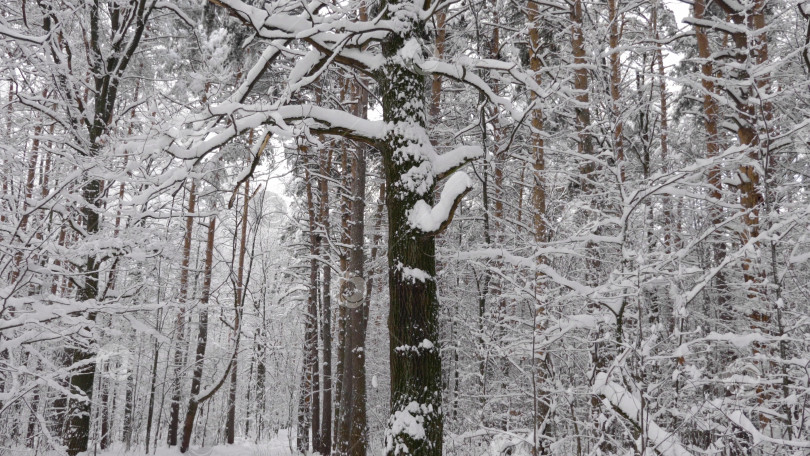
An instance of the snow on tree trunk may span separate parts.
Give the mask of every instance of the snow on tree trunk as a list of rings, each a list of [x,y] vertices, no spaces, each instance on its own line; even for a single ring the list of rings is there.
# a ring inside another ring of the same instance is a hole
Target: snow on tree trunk
[[[443,423],[442,407],[441,360],[438,343],[439,335],[439,306],[436,287],[436,253],[435,236],[448,224],[461,197],[470,187],[469,177],[462,173],[454,174],[446,184],[444,193],[435,207],[433,193],[437,179],[435,154],[426,132],[426,78],[416,67],[423,57],[421,6],[410,0],[388,1],[386,17],[399,23],[399,33],[390,33],[381,45],[385,61],[378,79],[382,91],[383,117],[390,130],[381,144],[383,167],[387,190],[386,199],[389,221],[388,249],[390,366],[391,374],[391,413],[388,424],[385,452],[389,455],[438,456],[442,454]]]

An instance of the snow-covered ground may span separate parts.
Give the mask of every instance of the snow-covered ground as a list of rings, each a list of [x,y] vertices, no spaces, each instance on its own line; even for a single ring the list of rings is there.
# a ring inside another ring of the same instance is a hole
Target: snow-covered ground
[[[297,453],[291,452],[290,446],[295,444],[294,435],[292,439],[287,431],[281,430],[276,437],[267,442],[256,443],[244,441],[238,441],[232,445],[222,445],[198,447],[193,446],[184,456],[292,456]],[[182,456],[177,446],[173,448],[161,447],[146,454],[142,448],[128,451],[121,445],[117,444],[108,449],[88,452],[87,456]],[[37,454],[39,456],[56,456],[60,453],[52,452],[35,452],[29,449],[11,449],[12,453],[7,453],[16,456],[25,456]],[[0,448],[0,455],[6,454]]]

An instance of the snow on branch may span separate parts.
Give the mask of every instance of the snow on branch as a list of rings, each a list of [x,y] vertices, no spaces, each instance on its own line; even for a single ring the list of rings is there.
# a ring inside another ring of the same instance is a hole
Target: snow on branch
[[[30,43],[42,45],[48,40],[48,35],[38,36],[32,36],[19,33],[12,29],[0,24],[0,35],[19,41],[29,42]]]
[[[467,163],[483,155],[483,151],[480,146],[474,145],[463,145],[437,156],[432,158],[433,166],[433,170],[436,175],[436,180],[439,181],[450,175],[455,171]]]
[[[209,109],[211,113],[232,119],[232,125],[222,127],[217,132],[209,131],[203,139],[186,146],[175,142],[166,148],[176,157],[185,160],[198,160],[212,150],[222,146],[242,132],[265,125],[275,126],[282,130],[290,131],[287,122],[302,121],[313,132],[338,135],[365,142],[374,143],[382,139],[388,130],[385,123],[381,121],[370,121],[341,110],[326,108],[308,104],[279,106],[247,105],[239,103],[223,103]],[[183,137],[178,131],[168,136]],[[243,111],[246,115],[237,118],[235,114]]]
[[[454,212],[464,195],[470,191],[472,187],[472,181],[466,173],[462,172],[457,172],[450,177],[446,183],[440,197],[438,204],[432,207],[423,200],[419,200],[410,211],[408,217],[408,222],[412,227],[430,235],[436,235],[443,231],[449,224],[452,220]]]
[[[644,430],[649,440],[654,446],[654,450],[664,456],[690,456],[693,454],[681,444],[676,435],[665,430],[656,424],[646,413],[642,413],[641,401],[637,395],[628,391],[622,386],[608,380],[608,374],[602,372],[597,374],[592,389],[593,394],[601,397],[618,413],[630,422],[637,431]]]
[[[756,427],[745,415],[741,410],[736,410],[727,414],[728,419],[751,435],[754,445],[757,445],[762,442],[766,442],[778,445],[800,448],[810,448],[810,441],[802,440],[787,440],[774,438],[760,432]]]
[[[256,34],[262,38],[274,40],[301,40],[308,43],[324,54],[333,56],[334,60],[349,64],[362,71],[374,70],[381,65],[383,60],[378,53],[363,49],[368,42],[382,40],[387,34],[387,30],[392,30],[397,25],[390,21],[353,21],[342,19],[317,23],[318,11],[325,7],[324,2],[311,2],[304,7],[304,12],[297,15],[286,14],[281,12],[268,13],[266,10],[249,5],[239,0],[208,0],[213,3],[224,7],[244,23],[255,30]]]
[[[542,98],[546,98],[550,94],[560,90],[559,83],[556,82],[547,87],[541,87],[535,79],[533,75],[525,71],[518,64],[491,59],[480,59],[464,58],[454,63],[448,63],[440,60],[430,59],[420,63],[420,68],[424,73],[438,74],[464,83],[478,90],[486,96],[488,100],[497,105],[514,119],[521,119],[526,116],[526,112],[516,107],[512,100],[496,94],[489,84],[478,75],[475,71],[491,71],[509,74],[514,82],[522,85]]]

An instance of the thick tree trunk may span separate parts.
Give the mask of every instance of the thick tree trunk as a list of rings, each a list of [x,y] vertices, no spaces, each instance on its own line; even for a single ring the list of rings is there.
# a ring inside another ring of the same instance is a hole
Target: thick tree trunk
[[[439,307],[436,288],[436,252],[434,234],[422,232],[411,225],[409,213],[419,200],[433,207],[434,174],[424,171],[429,157],[420,152],[430,146],[425,129],[425,76],[409,66],[397,55],[407,42],[418,41],[423,32],[423,25],[414,19],[398,34],[391,34],[382,44],[383,55],[387,59],[379,78],[383,101],[383,119],[393,127],[381,146],[387,191],[386,200],[389,220],[388,267],[390,308],[388,324],[390,340],[391,412],[385,450],[387,455],[441,456],[443,433],[441,359],[438,345],[439,335]],[[398,18],[419,16],[415,2],[391,0],[388,7],[404,11]],[[418,423],[416,429],[409,423]]]
[[[345,336],[347,315],[345,306],[339,304],[337,319],[337,342],[336,371],[333,385],[335,392],[334,404],[335,432],[334,447],[336,454],[340,455],[345,447],[343,443],[347,441],[346,432],[341,426],[343,425],[342,398],[343,382],[345,375],[343,361],[346,347]],[[349,228],[351,197],[349,190],[351,184],[350,179],[350,172],[348,166],[348,149],[347,144],[343,142],[341,162],[341,203],[340,207],[341,221],[341,243],[346,246],[350,245]],[[348,271],[348,249],[344,249],[340,252],[339,263],[341,274],[346,275]],[[347,85],[351,84],[347,80]],[[345,97],[345,92],[341,95]]]
[[[701,72],[703,122],[706,135],[706,156],[711,159],[719,155],[721,148],[718,127],[719,109],[715,96],[716,91],[714,80],[716,76],[713,62],[711,58],[712,51],[706,27],[694,26],[698,51],[701,62]],[[726,322],[732,320],[732,311],[729,307],[729,298],[724,270],[720,270],[714,277],[718,308],[721,319]],[[709,194],[713,201],[721,202],[723,198],[722,169],[720,165],[715,165],[709,170],[708,181],[710,188]],[[721,239],[716,239],[712,246],[712,258],[715,265],[721,264],[726,256],[726,249],[725,242]],[[697,21],[705,20],[706,0],[695,0],[693,14]],[[718,226],[722,222],[723,212],[722,208],[715,204],[710,208],[709,212],[713,225]],[[683,358],[679,360],[680,364],[684,362]]]
[[[90,431],[91,408],[95,378],[95,364],[90,362],[95,355],[92,346],[92,329],[96,316],[96,312],[89,312],[86,325],[81,330],[74,341],[74,345],[66,349],[66,357],[74,365],[83,365],[73,373],[70,382],[70,387],[72,391],[81,393],[82,399],[69,399],[68,412],[68,421],[65,440],[68,454],[74,456],[81,452],[87,451]],[[100,199],[103,185],[101,181],[94,179],[84,186],[82,196],[87,205],[81,210],[85,223],[85,231],[89,237],[99,232],[100,226]],[[98,298],[99,265],[95,256],[91,254],[86,258],[84,266],[84,283],[77,293],[78,300],[86,302]]]
[[[743,246],[753,241],[756,251],[760,246],[758,239],[760,231],[759,211],[763,198],[759,186],[760,177],[755,164],[763,154],[758,123],[770,120],[770,104],[760,98],[765,94],[767,74],[754,76],[743,69],[737,77],[741,80],[749,78],[754,79],[737,101],[737,110],[741,121],[738,126],[737,133],[739,143],[747,148],[747,160],[739,169],[741,180],[739,186],[740,202],[746,214],[743,218],[745,226],[740,235]],[[732,37],[736,47],[737,62],[742,69],[765,63],[768,58],[767,38],[762,30],[765,26],[764,8],[766,0],[755,0],[747,12],[734,12],[730,17],[735,24],[747,26],[751,33],[733,33]],[[748,256],[742,262],[743,278],[749,288],[749,297],[753,300],[759,300],[760,288],[758,284],[764,281],[765,270],[754,265],[755,259]],[[751,314],[755,327],[768,320],[769,316],[754,304]]]
[[[103,138],[108,132],[114,116],[119,86],[138,46],[152,9],[146,7],[146,2],[131,3],[125,9],[131,20],[114,32],[118,38],[109,48],[107,57],[102,53],[100,40],[105,38],[102,8],[98,1],[88,6],[89,32],[85,41],[93,85],[92,115],[89,109],[80,109],[92,121],[79,125],[78,119],[72,119],[76,128],[86,128],[89,147],[81,151],[83,158],[92,160],[99,156]],[[68,423],[64,438],[67,453],[72,456],[87,450],[90,433],[90,418],[95,373],[94,364],[90,362],[94,358],[93,335],[96,313],[91,311],[87,316],[87,322],[78,332],[71,346],[65,349],[65,359],[75,365],[84,365],[74,372],[70,380],[71,393],[82,399],[70,399],[68,409]],[[101,220],[101,202],[104,186],[101,179],[87,175],[88,180],[81,188],[83,206],[80,212],[86,236],[91,238],[99,232]],[[93,301],[99,297],[100,262],[96,254],[91,251],[84,260],[82,271],[84,282],[77,292],[77,300],[84,302]],[[47,32],[51,33],[53,24],[50,19],[42,23]],[[49,54],[53,56],[62,55],[63,50],[51,48]],[[65,66],[57,57],[55,64],[72,72],[69,65]],[[46,46],[53,46],[58,40],[50,40]],[[111,23],[115,29],[119,27],[116,23]]]

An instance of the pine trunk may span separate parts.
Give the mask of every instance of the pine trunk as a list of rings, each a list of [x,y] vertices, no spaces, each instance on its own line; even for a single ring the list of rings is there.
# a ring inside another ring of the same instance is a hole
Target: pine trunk
[[[185,306],[188,295],[188,285],[191,245],[192,241],[194,216],[196,201],[196,183],[193,181],[189,193],[188,212],[186,223],[183,247],[183,253],[180,280],[179,307],[175,325],[175,336],[176,344],[174,354],[174,369],[168,431],[168,446],[176,446],[179,426],[181,391],[183,380],[185,344],[185,323],[186,317]]]
[[[242,317],[244,301],[244,265],[246,250],[247,229],[249,202],[250,198],[249,191],[249,180],[244,181],[244,199],[241,220],[241,230],[238,255],[238,263],[236,289],[234,299],[235,315],[234,336],[237,347],[241,338],[242,324]],[[238,349],[232,358],[230,386],[228,400],[228,409],[225,427],[226,441],[229,444],[233,444],[235,440],[236,424],[236,405],[238,370]]]
[[[184,423],[180,451],[184,454],[189,448],[196,414],[200,404],[199,396],[201,387],[201,382],[208,335],[208,312],[207,308],[210,296],[213,260],[213,255],[216,224],[216,218],[212,215],[208,228],[204,270],[204,278],[200,304],[199,325],[194,369],[192,374],[190,395]]]

